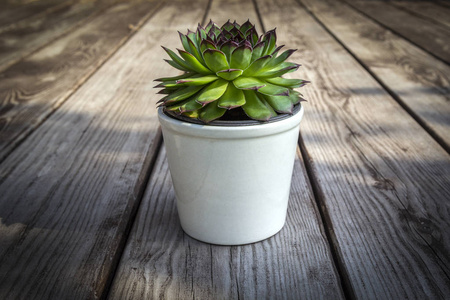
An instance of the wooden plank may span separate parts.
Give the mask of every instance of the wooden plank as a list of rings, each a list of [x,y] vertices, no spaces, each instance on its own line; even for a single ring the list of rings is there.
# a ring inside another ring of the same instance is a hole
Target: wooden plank
[[[450,27],[450,9],[439,5],[433,2],[427,2],[423,1],[417,2],[410,2],[406,3],[402,1],[392,1],[391,4],[396,6],[422,17],[439,23],[448,27]]]
[[[106,8],[106,5],[101,2],[90,1],[88,2],[75,3],[72,5],[67,5],[28,22],[23,22],[11,29],[0,33],[0,72],[24,57],[78,25],[88,22],[92,16]]]
[[[305,115],[301,129],[303,149],[324,214],[328,224],[341,269],[347,276],[345,283],[353,299],[443,299],[450,294],[450,280],[448,276],[450,268],[450,220],[447,215],[450,210],[450,157],[377,83],[311,16],[294,1],[279,1],[257,0],[264,25],[268,28],[277,26],[279,43],[291,45],[299,49],[291,59],[303,63],[304,78],[313,81],[303,92],[309,101],[305,106]],[[368,89],[370,93],[363,94],[353,92],[362,89]]]
[[[199,242],[184,234],[179,223],[176,209],[174,193],[164,153],[163,151],[154,170],[112,287],[109,299],[283,299],[342,299],[343,295],[337,273],[334,267],[326,239],[320,226],[321,222],[301,159],[298,154],[295,165],[286,226],[279,234],[262,242],[249,245],[229,247],[211,245]],[[234,1],[213,1],[208,17],[219,24],[224,23],[230,16],[242,23],[249,17],[253,22],[258,23],[254,8],[251,2]],[[176,36],[172,30],[171,37]]]
[[[350,52],[374,74],[384,86],[394,93],[400,102],[440,143],[450,153],[450,67],[444,63],[399,37],[340,2],[325,0],[320,1],[302,0],[304,4]],[[366,89],[354,90],[353,93],[369,94],[374,91]]]
[[[394,32],[405,38],[448,64],[450,63],[450,45],[448,42],[450,39],[450,29],[433,22],[411,14],[403,10],[383,2],[363,1],[353,1],[343,0],[350,5]]]
[[[55,110],[102,64],[135,32],[135,27],[139,27],[141,23],[147,19],[156,4],[145,2],[132,4],[119,4],[112,7],[90,22],[58,40],[48,45],[37,52],[0,73],[0,133],[0,162]]]
[[[338,280],[330,256],[328,246],[319,227],[320,217],[315,207],[299,153],[296,160],[286,226],[274,237],[258,243],[241,246],[216,246],[197,241],[184,234],[178,219],[173,188],[164,151],[162,151],[156,164],[114,282],[109,299],[343,299]]]
[[[10,1],[7,3],[0,3],[0,28],[2,28],[15,23],[34,16],[39,15],[43,15],[48,12],[57,9],[66,5],[74,1],[43,0],[39,0],[37,1],[16,1],[18,2]]]
[[[0,165],[0,280],[1,284],[0,299],[90,299],[105,298],[105,293],[122,252],[126,236],[142,196],[151,163],[160,144],[160,136],[154,103],[148,100],[155,97],[152,79],[159,74],[161,67],[154,61],[163,54],[157,42],[163,38],[163,31],[155,30],[159,24],[151,23],[135,35],[120,49],[79,89]],[[152,12],[157,3],[141,3],[136,6],[126,4],[116,7],[115,12],[127,12],[137,8],[143,11],[141,16]],[[110,12],[109,18],[125,18],[129,13],[116,15]],[[158,12],[164,14],[174,12],[168,9]]]

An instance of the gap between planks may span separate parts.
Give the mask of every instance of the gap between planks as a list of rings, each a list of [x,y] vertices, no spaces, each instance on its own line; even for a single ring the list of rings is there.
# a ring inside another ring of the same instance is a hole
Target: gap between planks
[[[448,153],[450,153],[450,145],[447,138],[441,135],[433,128],[433,124],[429,124],[427,120],[421,117],[420,113],[418,113],[411,107],[394,91],[385,83],[381,79],[366,63],[339,38],[334,33],[328,26],[324,24],[320,18],[301,0],[296,0],[318,24],[356,60],[383,88],[417,123]],[[367,17],[366,15],[357,9],[345,2],[339,1],[344,5],[346,5],[357,12]],[[405,39],[413,45],[413,47],[416,46],[428,54],[430,54],[429,52],[406,39]],[[377,24],[389,31],[391,30],[378,22],[372,20]],[[441,59],[437,58],[441,61]]]
[[[0,62],[0,72],[5,70],[37,52],[59,39],[65,37],[78,28],[86,25],[108,9],[115,5],[113,4],[115,3],[103,5],[99,4],[100,8],[92,8],[93,12],[89,16],[89,12],[87,10],[86,12],[88,16],[83,19],[83,18],[76,22],[71,26],[59,33],[43,41],[38,41],[42,44],[35,46],[30,49],[20,49],[13,53],[9,53],[12,57],[6,61]],[[57,7],[53,10],[47,11],[42,16],[40,15],[35,18],[45,17],[49,14],[65,8],[70,5],[86,5],[83,3],[77,3],[77,1],[70,1],[63,6]],[[4,31],[0,31],[0,34],[8,33],[7,31],[15,30],[18,27],[19,31],[23,29],[17,26]],[[21,22],[26,24],[28,20]],[[25,25],[20,26],[25,28]]]
[[[138,23],[129,28],[131,31],[118,41],[105,55],[94,62],[94,67],[75,81],[72,86],[68,87],[66,93],[57,96],[51,107],[46,111],[42,112],[44,116],[40,119],[35,120],[26,128],[25,128],[19,133],[10,140],[4,149],[0,148],[0,163],[2,162],[34,132],[38,128],[58,110],[67,100],[113,56],[138,30],[142,28],[145,23],[155,14],[159,11],[163,3],[162,1],[158,1],[152,9],[144,17],[140,18]],[[84,27],[80,25],[73,29],[75,30],[66,33],[65,35],[61,36],[44,46],[52,47],[52,43],[56,42],[71,32],[75,32],[76,29]],[[102,14],[98,14],[89,19],[92,22]],[[34,52],[37,53],[46,47],[42,47]],[[104,13],[109,7],[107,7],[103,11]],[[114,8],[112,4],[109,8]],[[86,26],[90,23],[86,23],[84,25]],[[28,55],[32,56],[33,54]]]
[[[387,24],[376,16],[371,16],[364,6],[365,5],[388,5],[387,2],[371,2],[369,1],[365,2],[359,1],[353,2],[350,0],[337,0],[346,4],[359,12],[386,29],[392,32],[401,37],[420,48],[424,51],[448,65],[450,65],[449,58],[450,60],[450,55],[448,51],[441,51],[445,43],[440,45],[436,44],[435,40],[430,42],[429,40],[421,41],[417,41],[417,36],[420,37],[421,35],[420,33],[414,32],[405,33],[402,29],[396,28],[391,24]],[[442,31],[447,31],[447,39],[441,37],[442,43],[444,40],[448,40],[448,33],[449,31],[447,27],[435,26]],[[413,17],[417,17],[405,10],[402,10],[395,6],[389,6],[392,8],[400,11],[404,13]],[[419,18],[419,21],[427,22],[429,21],[423,18]],[[429,50],[431,43],[435,51]],[[425,35],[426,36],[431,34],[428,33],[423,33],[422,36]],[[378,9],[376,6],[374,10]],[[368,7],[367,10],[371,10]]]
[[[147,159],[151,157],[146,171],[144,180],[137,186],[142,187],[139,192],[134,209],[130,217],[124,237],[120,244],[119,249],[116,254],[116,263],[112,266],[112,270],[109,275],[107,283],[100,299],[107,299],[111,291],[112,284],[117,272],[127,244],[130,237],[130,233],[131,229],[135,226],[137,214],[141,206],[142,200],[146,192],[149,185],[149,181],[152,174],[156,165],[156,162],[161,153],[163,145],[163,139],[161,127],[159,125],[157,136],[155,137],[156,143],[155,149],[150,149],[147,155]],[[212,0],[209,0],[205,9],[205,13],[200,24],[204,25],[208,14],[210,9]],[[147,21],[151,20],[149,18]],[[153,12],[156,13],[157,11]]]
[[[324,237],[328,244],[332,258],[334,264],[340,280],[342,292],[343,292],[345,299],[357,299],[351,287],[350,280],[343,263],[341,254],[339,254],[339,247],[337,246],[336,239],[333,228],[324,200],[323,194],[315,176],[311,164],[312,160],[308,154],[302,138],[301,132],[300,131],[298,144],[303,163],[305,167],[307,178],[311,187],[313,195],[313,199],[315,200],[315,207],[320,218],[320,227]],[[263,30],[266,31],[266,29],[256,0],[251,0],[253,1],[258,18]]]

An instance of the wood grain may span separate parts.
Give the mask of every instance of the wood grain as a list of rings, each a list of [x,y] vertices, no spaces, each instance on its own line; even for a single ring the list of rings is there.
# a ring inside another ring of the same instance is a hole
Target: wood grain
[[[422,1],[418,2],[408,2],[406,3],[402,1],[391,1],[390,4],[408,11],[409,12],[417,15],[432,21],[439,23],[448,27],[450,27],[450,9],[439,5],[433,2]]]
[[[19,22],[31,17],[44,15],[46,13],[67,5],[73,1],[46,0],[28,1],[24,1],[9,1],[5,3],[0,3],[0,29],[12,24]]]
[[[102,64],[134,33],[136,28],[148,17],[157,6],[153,3],[144,2],[133,4],[119,4],[110,8],[90,22],[60,39],[48,45],[37,52],[0,73],[0,162],[54,111]]]
[[[89,22],[89,18],[107,7],[102,2],[89,1],[91,2],[83,2],[65,6],[27,22],[22,22],[23,24],[18,25],[11,29],[0,33],[0,72],[24,57],[78,25]]]
[[[160,67],[154,63],[157,56],[161,56],[163,51],[155,42],[164,38],[152,23],[150,27],[144,28],[135,35],[105,64],[0,165],[0,299],[93,299],[104,298],[104,294],[116,266],[134,214],[141,198],[151,162],[160,143],[160,133],[156,116],[152,78],[160,74]],[[155,7],[155,3],[144,3],[138,6],[144,15]],[[132,10],[129,4],[115,8],[116,12]],[[126,15],[108,14],[109,18],[121,19]]]
[[[303,90],[308,102],[305,106],[305,115],[302,125],[303,150],[313,177],[313,181],[331,231],[336,252],[339,257],[339,264],[348,276],[346,283],[355,299],[443,299],[450,294],[450,221],[449,217],[450,207],[450,157],[377,83],[312,17],[293,1],[279,1],[257,0],[265,28],[277,27],[279,43],[300,49],[292,56],[292,60],[303,64],[303,68],[307,73],[304,77],[313,83]],[[372,92],[364,94],[353,92],[363,88]]]
[[[344,0],[350,5],[362,12],[367,16],[374,19],[396,33],[417,45],[448,64],[450,63],[450,45],[448,42],[450,39],[450,29],[444,26],[440,26],[434,22],[413,15],[408,12],[391,5],[378,1],[374,2],[370,1],[352,1]]]
[[[302,0],[302,2],[352,54],[358,58],[387,88],[394,93],[399,100],[408,110],[440,143],[450,153],[450,67],[444,63],[370,20],[348,6],[338,1],[320,0],[322,1]],[[363,88],[352,92],[363,94],[371,94],[371,89]]]
[[[211,245],[196,241],[183,233],[177,215],[174,193],[164,151],[162,151],[154,170],[114,282],[109,299],[342,299],[343,295],[337,273],[334,267],[326,239],[320,226],[321,222],[301,159],[298,154],[295,165],[286,226],[279,234],[262,242],[249,245],[229,247]],[[252,2],[233,1],[213,1],[208,17],[220,24],[231,18],[243,23],[249,17],[255,24],[258,20]]]
[[[216,246],[197,241],[184,234],[179,223],[175,202],[175,197],[164,151],[162,151],[156,164],[117,274],[114,283],[110,299],[343,299],[338,280],[331,259],[327,243],[319,227],[320,217],[315,207],[299,154],[296,159],[286,225],[279,234],[262,242],[241,246]]]

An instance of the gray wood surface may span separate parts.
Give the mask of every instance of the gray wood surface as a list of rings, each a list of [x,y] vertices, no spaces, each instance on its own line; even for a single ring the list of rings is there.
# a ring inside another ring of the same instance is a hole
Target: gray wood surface
[[[160,154],[154,169],[139,212],[115,278],[109,299],[343,299],[326,240],[320,228],[320,216],[316,209],[299,154],[296,160],[286,225],[279,234],[262,242],[248,245],[227,247],[211,245],[197,241],[184,234],[179,223],[175,202],[175,197],[165,156],[164,149]]]
[[[355,10],[339,1],[323,0],[316,1],[310,0],[302,0],[302,2],[347,49],[387,87],[408,110],[440,143],[450,153],[450,70],[449,66],[367,18]],[[370,94],[375,91],[362,87],[352,91],[357,94]]]
[[[6,159],[0,166],[0,210],[1,214],[0,231],[0,299],[94,299],[103,297],[120,257],[126,236],[142,196],[151,163],[160,144],[160,135],[153,102],[149,101],[149,94],[154,84],[152,80],[157,72],[151,66],[157,52],[163,50],[153,42],[161,34],[144,28],[111,57],[110,63],[104,65]],[[149,3],[139,8],[151,12],[153,4]],[[105,16],[119,18],[114,13]],[[123,8],[129,12],[129,5]]]
[[[38,18],[22,22],[11,28],[0,33],[0,71],[5,69],[27,55],[70,30],[75,26],[87,23],[93,15],[100,13],[107,6],[100,1],[91,1],[70,4],[62,6],[58,9],[42,15]]]
[[[48,0],[26,1],[14,0],[9,1],[3,1],[3,3],[0,3],[0,29],[6,28],[19,22],[30,18],[37,17],[44,15],[49,12],[59,9],[61,7],[68,5],[75,1]]]
[[[446,299],[450,293],[450,158],[448,154],[449,92],[447,2],[405,2],[306,0],[203,0],[199,1],[119,0],[7,0],[0,3],[0,59],[10,64],[0,73],[0,299],[343,299]],[[183,31],[210,17],[220,24],[229,19],[243,22],[248,19],[267,30],[277,26],[278,43],[299,50],[289,59],[303,65],[298,72],[285,76],[313,81],[302,90],[307,100],[301,128],[300,151],[295,164],[286,226],[279,234],[260,243],[233,247],[214,246],[199,242],[185,235],[180,226],[155,106],[157,99],[153,78],[179,74],[163,61],[167,56],[160,46],[181,47],[176,30]]]
[[[119,4],[105,11],[90,22],[48,45],[37,52],[0,73],[0,162],[4,159],[8,154],[53,112],[80,86],[138,29],[142,22],[146,20],[159,5],[152,3],[144,2],[133,4]]]
[[[392,1],[391,4],[401,8],[409,12],[427,19],[441,24],[450,27],[450,8],[440,5],[432,1],[409,2],[399,1]],[[450,2],[446,3],[450,4]]]
[[[350,5],[362,12],[368,17],[374,19],[402,37],[414,43],[425,50],[434,55],[448,64],[450,63],[450,34],[450,29],[445,26],[440,26],[434,22],[417,16],[402,9],[381,1],[354,1],[344,0]]]
[[[305,116],[301,128],[303,148],[313,175],[313,182],[324,210],[340,265],[345,272],[344,282],[356,299],[443,299],[450,294],[450,280],[448,275],[450,268],[450,221],[449,217],[450,205],[450,157],[377,83],[319,24],[294,1],[282,1],[257,0],[264,27],[269,28],[277,26],[279,43],[293,44],[299,50],[291,59],[301,61],[311,85],[304,89],[305,96],[309,101],[305,108]],[[360,94],[353,92],[363,87],[373,92],[369,94]]]
[[[279,234],[263,242],[249,245],[230,247],[209,245],[195,240],[184,234],[179,224],[173,191],[164,151],[162,151],[154,170],[117,273],[111,290],[110,299],[280,299],[343,299],[339,278],[333,264],[331,255],[324,232],[321,228],[321,222],[301,159],[298,154],[295,166],[286,226]],[[213,1],[208,17],[220,25],[231,17],[242,23],[249,17],[254,23],[258,23],[255,9],[251,2],[233,1]],[[175,46],[179,43],[177,35],[172,35],[175,39]]]

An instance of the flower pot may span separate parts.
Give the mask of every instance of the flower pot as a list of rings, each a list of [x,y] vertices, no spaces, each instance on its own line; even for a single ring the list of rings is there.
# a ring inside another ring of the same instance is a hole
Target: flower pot
[[[165,114],[161,108],[157,111],[162,129],[170,171],[177,201],[177,206],[182,228],[191,237],[208,243],[224,245],[236,245],[257,242],[270,237],[281,230],[285,222],[292,174],[299,132],[299,126],[303,113],[303,107],[291,116],[276,122],[245,126],[217,126],[193,124],[175,119]]]

